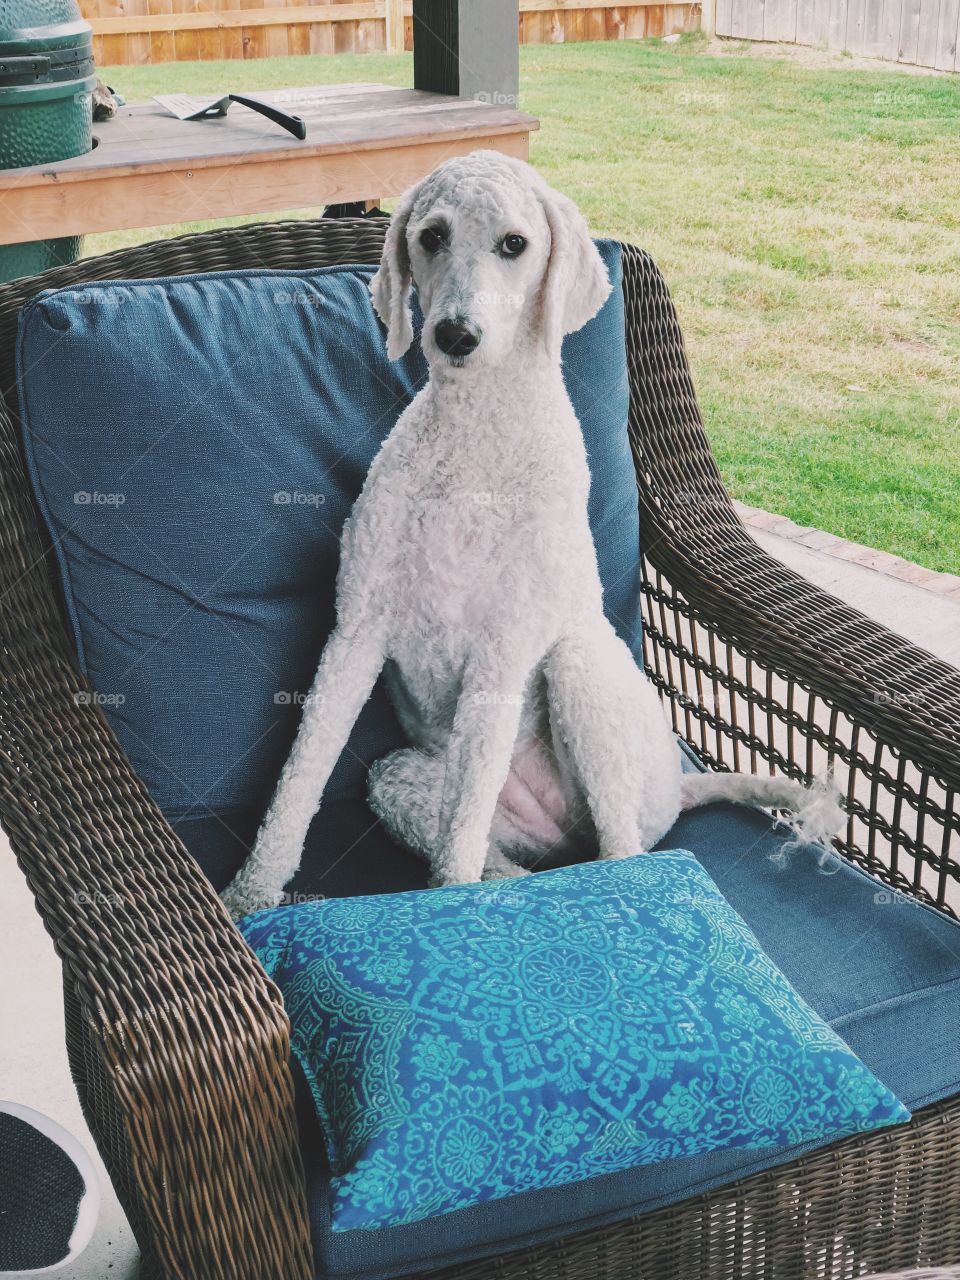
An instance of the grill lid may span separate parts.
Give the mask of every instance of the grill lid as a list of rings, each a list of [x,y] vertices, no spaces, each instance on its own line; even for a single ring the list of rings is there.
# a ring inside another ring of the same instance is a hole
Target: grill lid
[[[82,78],[92,73],[92,30],[90,24],[83,19],[76,0],[0,0],[0,86],[62,81]]]

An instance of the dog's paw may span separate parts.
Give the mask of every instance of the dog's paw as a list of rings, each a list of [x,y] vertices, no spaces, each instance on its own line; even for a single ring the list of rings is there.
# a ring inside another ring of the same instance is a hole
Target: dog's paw
[[[528,876],[532,874],[530,870],[516,863],[504,861],[493,866],[486,866],[481,876],[484,882],[508,880]]]
[[[282,889],[277,890],[270,886],[259,884],[254,880],[241,876],[236,877],[219,896],[233,919],[236,920],[260,910],[271,908],[280,904],[284,897]]]
[[[458,877],[452,873],[444,871],[434,871],[428,879],[427,887],[432,889],[463,885],[477,882]]]
[[[465,872],[459,868],[446,866],[435,866],[432,871],[427,883],[429,888],[437,888],[475,884],[479,883],[481,877]]]

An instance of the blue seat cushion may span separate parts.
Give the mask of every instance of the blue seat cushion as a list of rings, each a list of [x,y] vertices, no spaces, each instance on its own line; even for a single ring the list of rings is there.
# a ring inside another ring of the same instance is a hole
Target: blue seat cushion
[[[842,863],[830,875],[819,868],[816,849],[806,848],[790,854],[783,868],[771,859],[787,837],[761,813],[729,805],[715,805],[683,816],[661,845],[691,849],[798,993],[832,1025],[873,1072],[913,1111],[960,1091],[960,1060],[952,1031],[960,1022],[960,923],[896,895],[851,864]],[[791,1160],[822,1143],[763,1151],[721,1151],[608,1174],[569,1186],[542,1189],[415,1223],[376,1230],[331,1231],[329,1171],[311,1102],[300,1079],[299,1110],[318,1277],[328,1280],[382,1280],[495,1254],[616,1222],[684,1199],[730,1181]],[[348,835],[342,815],[338,841],[353,840],[362,866],[369,843],[386,860],[386,837],[377,829],[365,831],[358,814]]]
[[[310,829],[299,870],[287,886],[287,900],[351,896],[375,890],[378,894],[427,888],[428,867],[424,859],[393,843],[362,798],[348,798],[324,802]],[[246,809],[218,815],[208,813],[173,819],[172,826],[219,892],[227,886],[249,852],[262,815],[257,811]]]
[[[427,375],[417,343],[399,363],[386,359],[383,330],[369,302],[370,265],[302,272],[251,271],[77,286],[41,294],[23,310],[18,347],[23,443],[35,496],[56,555],[79,659],[134,766],[169,820],[221,817],[228,823],[265,810],[296,730],[301,702],[334,619],[334,589],[341,529],[381,442]],[[585,436],[592,475],[590,514],[608,615],[639,659],[639,505],[626,421],[628,403],[620,247],[604,240],[598,244],[615,288],[599,315],[563,344],[564,375]],[[362,798],[368,765],[404,740],[381,686],[362,713],[326,792],[330,800]]]

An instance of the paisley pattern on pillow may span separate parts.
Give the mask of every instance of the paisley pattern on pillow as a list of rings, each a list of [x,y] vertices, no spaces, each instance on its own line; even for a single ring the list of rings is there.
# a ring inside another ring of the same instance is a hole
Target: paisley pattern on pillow
[[[280,907],[248,917],[239,927],[281,989],[293,1028],[293,1047],[310,1083],[333,1171],[331,1212],[334,1231],[402,1224],[500,1197],[720,1148],[786,1146],[901,1123],[910,1114],[819,1016],[799,997],[691,854],[679,851],[573,866],[514,881]]]

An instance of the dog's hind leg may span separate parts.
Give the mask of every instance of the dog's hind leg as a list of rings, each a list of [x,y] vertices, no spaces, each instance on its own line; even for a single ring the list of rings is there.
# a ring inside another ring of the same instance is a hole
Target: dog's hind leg
[[[375,762],[368,772],[368,802],[372,810],[394,840],[430,862],[438,844],[439,820],[443,783],[443,765],[437,758],[415,748],[408,748],[395,751]]]

